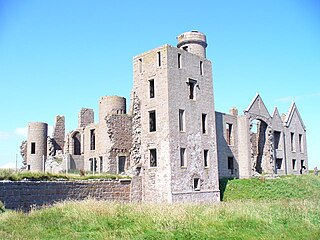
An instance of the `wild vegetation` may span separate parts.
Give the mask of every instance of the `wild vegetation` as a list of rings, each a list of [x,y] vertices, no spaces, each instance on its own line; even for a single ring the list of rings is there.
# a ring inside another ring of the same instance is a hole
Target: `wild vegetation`
[[[15,181],[24,180],[45,181],[51,181],[60,179],[65,180],[79,180],[100,179],[113,179],[128,178],[128,176],[119,175],[107,174],[93,174],[89,172],[84,173],[78,172],[80,173],[73,173],[67,174],[63,173],[59,174],[53,174],[49,173],[35,172],[21,171],[15,172],[14,170],[8,169],[0,169],[0,180],[8,180]]]
[[[26,213],[10,211],[0,214],[0,239],[269,239],[320,239],[320,200],[319,196],[320,184],[320,177],[309,176],[291,176],[273,179],[228,180],[224,186],[224,201],[218,204],[199,205],[195,204],[127,204],[89,200],[78,202],[65,202],[40,210],[36,210]]]

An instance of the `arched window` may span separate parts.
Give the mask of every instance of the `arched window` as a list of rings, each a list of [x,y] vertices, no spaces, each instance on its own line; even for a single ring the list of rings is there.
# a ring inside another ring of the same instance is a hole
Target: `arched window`
[[[79,132],[77,132],[73,135],[72,140],[73,138],[73,154],[76,155],[81,155],[81,136]]]

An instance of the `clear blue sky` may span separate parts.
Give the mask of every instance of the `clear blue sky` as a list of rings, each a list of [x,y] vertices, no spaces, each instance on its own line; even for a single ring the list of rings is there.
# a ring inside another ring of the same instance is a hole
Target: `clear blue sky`
[[[213,63],[215,102],[216,111],[227,112],[231,106],[237,106],[241,113],[250,103],[255,94],[259,92],[271,114],[274,106],[278,106],[280,113],[287,112],[294,99],[306,126],[310,168],[320,164],[319,152],[320,142],[320,0],[234,0],[220,1],[216,0],[150,1],[46,0],[0,0],[0,131],[0,166],[14,162],[22,140],[26,139],[25,128],[30,121],[43,121],[53,126],[55,114],[65,115],[67,132],[77,127],[77,114],[81,107],[94,108],[97,120],[99,97],[106,95],[118,95],[127,97],[128,103],[132,84],[132,58],[136,55],[164,44],[176,45],[176,36],[186,31],[198,30],[206,34],[208,43],[207,56]]]

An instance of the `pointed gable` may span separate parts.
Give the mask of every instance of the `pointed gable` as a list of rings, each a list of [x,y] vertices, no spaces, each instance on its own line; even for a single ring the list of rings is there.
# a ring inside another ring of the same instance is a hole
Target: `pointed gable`
[[[289,127],[292,122],[292,120],[296,118],[300,123],[303,129],[305,130],[305,126],[298,110],[296,106],[295,102],[292,102],[291,106],[286,117],[285,122],[285,126],[288,127]]]
[[[281,129],[283,125],[283,122],[280,115],[278,110],[277,107],[275,107],[273,112],[272,115],[272,120],[273,124],[272,124],[274,128]]]
[[[246,112],[257,115],[262,116],[266,118],[270,118],[270,115],[262,99],[259,94],[256,94],[256,95],[249,106],[248,107],[245,111]]]

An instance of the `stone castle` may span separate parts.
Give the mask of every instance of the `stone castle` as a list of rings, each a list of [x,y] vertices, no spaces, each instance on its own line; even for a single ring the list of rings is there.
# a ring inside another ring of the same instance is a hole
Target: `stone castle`
[[[21,144],[21,151],[26,169],[32,171],[60,172],[82,170],[100,173],[126,174],[133,177],[141,190],[140,200],[148,202],[177,202],[181,201],[192,202],[214,202],[220,200],[219,178],[225,177],[248,178],[263,174],[272,175],[298,174],[308,169],[308,164],[305,126],[295,104],[291,106],[287,115],[280,115],[276,107],[271,116],[258,93],[242,116],[235,107],[228,113],[215,112],[212,73],[212,64],[206,57],[206,36],[198,31],[191,31],[179,35],[177,47],[165,45],[136,56],[133,60],[133,85],[129,110],[127,114],[126,98],[116,96],[103,96],[99,102],[99,122],[94,122],[94,113],[92,109],[82,108],[78,117],[78,128],[65,134],[65,116],[56,116],[53,137],[48,137],[48,123],[36,122],[28,123],[28,139]]]

